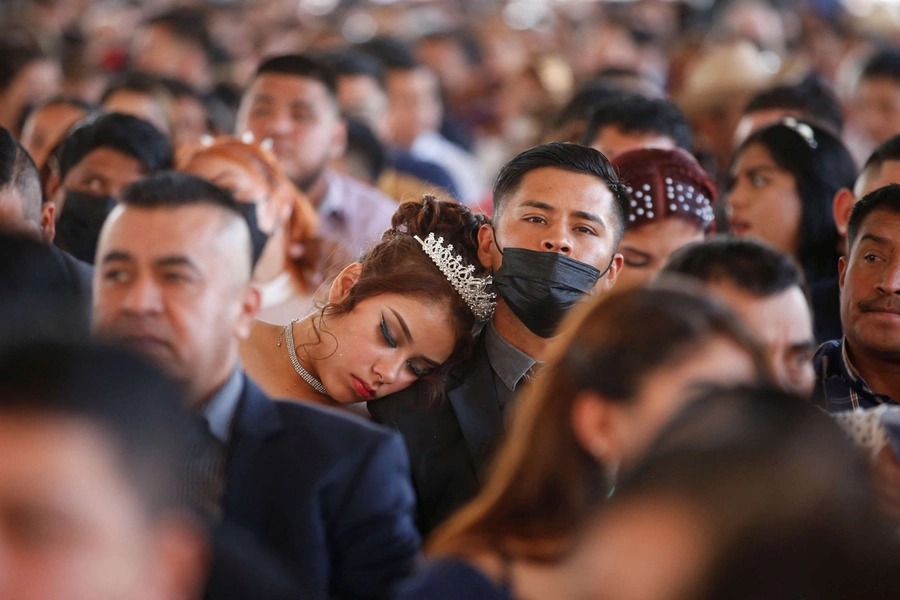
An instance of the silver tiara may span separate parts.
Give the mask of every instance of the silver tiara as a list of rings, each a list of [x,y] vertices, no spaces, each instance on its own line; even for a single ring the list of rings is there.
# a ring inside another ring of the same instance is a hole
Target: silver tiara
[[[461,257],[453,252],[452,244],[444,245],[442,236],[436,239],[432,231],[424,241],[418,236],[413,237],[422,245],[423,250],[433,261],[470,308],[477,320],[482,322],[490,320],[496,307],[495,294],[487,291],[492,282],[492,277],[479,278],[473,275],[474,265],[464,265]]]
[[[801,136],[811,149],[816,149],[818,145],[814,135],[814,132],[811,126],[805,123],[799,121],[793,117],[788,116],[782,120],[782,124],[792,129]]]

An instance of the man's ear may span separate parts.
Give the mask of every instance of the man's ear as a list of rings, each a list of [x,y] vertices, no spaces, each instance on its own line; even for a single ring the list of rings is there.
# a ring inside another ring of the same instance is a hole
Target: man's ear
[[[333,282],[329,292],[329,297],[328,299],[330,304],[338,304],[347,298],[353,286],[358,282],[361,275],[362,264],[358,263],[352,263],[343,269]]]
[[[55,204],[55,212],[54,217],[57,221],[62,212],[65,198],[62,188],[62,182],[58,169],[53,169],[47,181],[47,202]]]
[[[618,446],[615,433],[615,420],[614,407],[594,391],[581,391],[576,397],[572,405],[571,422],[573,432],[580,446],[599,463],[603,464],[614,463],[618,458]]]
[[[52,244],[55,238],[55,222],[56,206],[52,201],[43,202],[41,209],[41,222],[40,224],[44,243],[48,245]]]
[[[495,268],[494,261],[494,250],[495,246],[493,225],[489,224],[483,224],[478,232],[478,259],[484,269],[492,270]]]
[[[848,266],[848,257],[843,256],[839,258],[838,269],[839,267],[839,288],[842,292],[844,287],[845,279]],[[848,255],[849,253],[849,247],[848,249]]]
[[[248,338],[253,327],[257,316],[261,308],[261,295],[258,289],[251,285],[244,286],[242,294],[240,312],[235,327],[235,336],[240,340],[244,340]]]
[[[847,233],[847,229],[851,212],[856,200],[853,191],[847,188],[841,188],[835,195],[833,201],[833,215],[836,227],[839,233],[842,237],[846,237]]]
[[[618,277],[621,272],[624,265],[624,258],[622,254],[616,253],[613,258],[606,274],[598,280],[595,289],[599,292],[607,292],[613,289]]]

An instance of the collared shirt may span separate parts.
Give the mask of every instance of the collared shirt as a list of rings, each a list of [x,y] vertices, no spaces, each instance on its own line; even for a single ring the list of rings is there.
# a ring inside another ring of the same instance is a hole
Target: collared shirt
[[[886,395],[874,393],[851,363],[846,348],[846,337],[839,340],[832,340],[821,345],[813,358],[817,379],[816,384],[815,397],[825,401],[825,406],[831,414],[844,411],[873,408],[883,404],[896,404],[895,400]]]
[[[210,432],[223,444],[227,444],[230,439],[231,427],[244,386],[244,380],[240,367],[236,367],[229,378],[213,395],[203,408],[203,415],[208,424]]]
[[[321,218],[319,232],[322,238],[339,245],[340,255],[335,261],[345,265],[358,260],[362,253],[381,240],[383,233],[391,227],[391,220],[398,203],[374,188],[352,178],[329,170],[326,174],[327,190],[318,212]]]
[[[538,362],[511,344],[498,333],[491,320],[485,327],[485,342],[488,359],[492,369],[492,374],[500,405],[505,423],[511,415],[510,407],[513,403],[517,388]]]

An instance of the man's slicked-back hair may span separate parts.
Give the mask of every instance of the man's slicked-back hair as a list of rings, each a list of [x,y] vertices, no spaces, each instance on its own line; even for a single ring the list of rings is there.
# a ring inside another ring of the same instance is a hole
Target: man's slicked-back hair
[[[15,139],[7,129],[0,127],[0,191],[13,186],[22,203],[22,209],[24,217],[40,226],[41,218],[42,192],[39,172],[34,162],[28,153]]]
[[[892,80],[895,85],[900,85],[900,48],[889,48],[877,52],[869,58],[862,71],[860,77],[861,80],[879,78]]]
[[[690,151],[693,139],[690,125],[682,112],[672,101],[662,98],[653,98],[634,93],[615,95],[608,100],[596,105],[581,141],[586,145],[591,145],[599,133],[606,127],[615,127],[626,133],[651,133],[671,138],[679,148]]]
[[[778,294],[796,286],[805,291],[805,283],[801,269],[793,258],[764,243],[752,239],[718,236],[702,241],[689,244],[675,251],[660,273],[695,279],[705,284],[727,283],[758,298],[765,298]]]
[[[847,230],[847,243],[848,251],[852,252],[854,244],[866,219],[878,209],[900,214],[900,184],[893,183],[875,190],[865,196],[854,204],[849,220]]]
[[[331,97],[335,98],[337,93],[336,74],[333,68],[329,65],[327,60],[308,54],[288,54],[269,58],[265,60],[258,66],[255,77],[267,74],[283,75],[314,80],[323,84]]]
[[[123,479],[130,484],[150,515],[157,515],[181,507],[180,489],[187,448],[188,424],[185,406],[181,401],[181,390],[158,371],[123,349],[104,346],[30,340],[0,349],[0,415],[18,415],[70,420],[93,428],[113,454]]]
[[[168,138],[150,123],[134,116],[120,113],[107,113],[92,119],[86,119],[72,129],[62,143],[59,153],[59,166],[60,178],[64,180],[69,171],[94,150],[105,148],[113,150],[139,161],[149,173],[171,168],[173,163],[173,152]]]
[[[533,147],[522,152],[503,166],[493,187],[493,213],[495,221],[499,219],[508,198],[516,192],[526,174],[534,170],[547,167],[593,176],[602,182],[611,192],[614,200],[613,204],[617,220],[617,240],[621,239],[630,211],[630,199],[615,170],[603,154],[592,148],[573,143],[561,142],[552,142]]]

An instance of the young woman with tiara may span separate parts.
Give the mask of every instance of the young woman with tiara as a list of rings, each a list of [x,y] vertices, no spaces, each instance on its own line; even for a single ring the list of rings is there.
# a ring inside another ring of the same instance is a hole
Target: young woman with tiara
[[[293,320],[285,327],[259,321],[240,351],[245,371],[272,397],[294,399],[335,406],[371,401],[399,391],[419,380],[426,382],[423,403],[436,402],[442,394],[442,380],[452,366],[469,355],[483,323],[493,314],[494,296],[489,292],[490,280],[477,258],[477,233],[487,218],[461,205],[425,196],[421,202],[404,202],[393,216],[392,227],[361,260],[346,267],[334,280],[320,309],[308,316]]]

